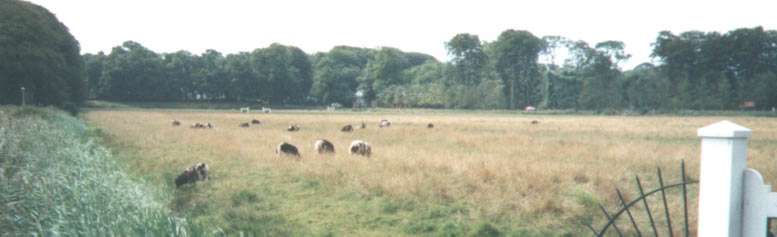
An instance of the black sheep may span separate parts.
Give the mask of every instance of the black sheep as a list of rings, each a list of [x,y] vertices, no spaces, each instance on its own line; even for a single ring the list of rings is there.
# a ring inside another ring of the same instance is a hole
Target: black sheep
[[[291,144],[284,142],[280,144],[279,144],[276,150],[276,154],[283,155],[295,156],[299,157],[300,155],[298,150],[297,147]]]
[[[209,174],[209,168],[207,164],[203,163],[199,163],[195,165],[186,169],[175,179],[175,183],[177,188],[183,185],[190,183],[195,183],[199,181],[209,180],[208,172]]]

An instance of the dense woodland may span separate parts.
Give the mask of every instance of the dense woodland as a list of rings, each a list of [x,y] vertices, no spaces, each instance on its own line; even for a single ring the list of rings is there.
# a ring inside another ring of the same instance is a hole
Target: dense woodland
[[[506,30],[493,42],[481,41],[477,35],[460,33],[444,43],[451,57],[450,62],[441,62],[428,55],[403,51],[388,47],[374,49],[338,46],[328,52],[309,55],[295,47],[276,44],[249,52],[226,55],[211,50],[197,56],[185,51],[165,54],[156,53],[135,42],[126,42],[107,54],[84,54],[89,82],[89,96],[97,99],[121,101],[177,101],[210,100],[253,102],[272,105],[321,105],[335,103],[350,106],[354,103],[356,91],[362,91],[366,100],[377,106],[482,109],[522,108],[530,105],[548,109],[627,110],[643,111],[688,109],[701,110],[738,109],[751,106],[746,101],[752,101],[753,109],[769,109],[777,104],[777,31],[767,31],[758,27],[739,29],[722,34],[717,32],[685,32],[678,35],[661,31],[654,42],[653,55],[660,63],[656,65],[646,63],[624,73],[618,65],[630,57],[624,51],[624,44],[618,41],[605,41],[594,45],[557,36],[538,37],[527,31]]]
[[[494,41],[483,41],[476,35],[464,33],[455,35],[444,43],[451,59],[444,63],[429,55],[402,51],[392,47],[368,48],[337,46],[327,52],[309,54],[296,47],[277,44],[247,52],[225,55],[212,49],[198,55],[189,52],[157,53],[136,42],[128,41],[106,53],[78,55],[79,46],[61,23],[45,9],[26,2],[0,0],[0,50],[0,104],[20,103],[20,87],[27,87],[27,100],[34,104],[77,105],[88,99],[128,102],[222,101],[275,106],[340,104],[348,107],[357,102],[368,106],[478,109],[520,109],[530,105],[543,109],[566,109],[604,111],[627,111],[724,110],[749,109],[767,110],[777,107],[777,31],[757,27],[736,29],[725,33],[689,31],[680,33],[659,32],[653,44],[653,54],[656,64],[644,63],[629,71],[623,71],[620,65],[630,57],[624,50],[625,45],[619,41],[608,41],[591,44],[558,36],[536,36],[528,31],[506,30]],[[357,101],[356,93],[364,95]]]

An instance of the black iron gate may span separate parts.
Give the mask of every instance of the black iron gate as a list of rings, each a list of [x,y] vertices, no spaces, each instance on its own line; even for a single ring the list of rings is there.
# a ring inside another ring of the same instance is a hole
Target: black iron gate
[[[627,235],[643,236],[643,231],[649,236],[654,236],[658,237],[659,233],[654,216],[647,198],[653,195],[660,193],[663,206],[664,218],[668,235],[673,237],[674,233],[669,206],[667,200],[666,190],[676,188],[681,188],[682,192],[683,221],[681,225],[683,236],[689,236],[688,198],[688,185],[698,183],[698,181],[689,180],[686,174],[684,160],[681,163],[681,181],[673,184],[665,184],[661,169],[657,167],[657,174],[659,187],[646,192],[638,175],[635,178],[639,194],[639,196],[633,200],[627,201],[620,189],[616,188],[616,193],[619,200],[619,210],[611,213],[600,203],[599,207],[606,218],[606,224],[600,228],[596,228],[590,224],[585,224],[586,227],[592,231],[595,236],[603,236],[614,231],[617,236],[623,236],[626,234],[618,227],[617,220],[625,213],[628,218],[632,232]],[[645,230],[644,226],[641,230],[632,212],[634,208],[639,205],[643,207],[650,224],[649,229]]]

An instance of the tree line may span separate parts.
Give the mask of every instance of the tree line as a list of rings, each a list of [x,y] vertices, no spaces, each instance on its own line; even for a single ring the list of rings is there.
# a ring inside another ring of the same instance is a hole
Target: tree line
[[[262,101],[275,104],[300,104],[306,102],[312,83],[313,69],[308,55],[298,48],[276,44],[247,53],[224,55],[214,50],[209,50],[198,56],[185,51],[163,54],[156,53],[135,42],[129,41],[113,48],[110,54],[87,54],[83,56],[88,80],[90,97],[103,100],[116,101],[186,101],[209,100],[234,101]]]
[[[527,31],[506,30],[493,42],[482,41],[477,35],[464,33],[456,35],[444,44],[451,58],[450,62],[441,62],[429,55],[402,51],[392,47],[366,48],[338,46],[329,51],[310,55],[295,47],[275,44],[249,52],[224,55],[212,49],[198,56],[186,51],[159,54],[131,41],[116,47],[107,55],[102,53],[83,55],[89,83],[89,96],[96,99],[118,101],[196,101],[209,100],[259,103],[265,105],[327,105],[334,103],[351,107],[357,100],[357,91],[368,104],[384,107],[406,107],[484,109],[519,109],[528,106],[552,109],[663,111],[687,109],[697,110],[770,109],[777,105],[777,32],[757,27],[737,29],[726,33],[690,31],[677,35],[667,31],[659,33],[653,45],[653,55],[657,64],[645,63],[625,72],[618,65],[629,59],[621,41],[604,41],[592,45],[558,36],[538,37]]]
[[[327,52],[308,54],[297,47],[277,44],[251,51],[225,55],[213,49],[197,55],[187,51],[157,53],[136,42],[128,41],[106,53],[79,55],[80,47],[65,25],[44,8],[25,1],[0,1],[0,104],[18,104],[53,105],[65,108],[78,108],[87,98],[123,102],[151,102],[216,101],[248,103],[260,105],[366,105],[370,106],[475,109],[519,109],[529,106],[541,108],[605,111],[631,110],[635,111],[718,110],[751,109],[768,110],[777,106],[777,31],[757,27],[736,29],[725,33],[692,31],[676,34],[667,31],[659,32],[653,44],[652,55],[656,63],[645,63],[625,72],[619,65],[630,58],[620,41],[607,41],[591,44],[558,36],[536,36],[526,30],[505,30],[493,41],[483,41],[475,34],[459,33],[444,43],[450,57],[449,62],[442,62],[429,55],[402,51],[392,47],[369,48],[338,46]]]

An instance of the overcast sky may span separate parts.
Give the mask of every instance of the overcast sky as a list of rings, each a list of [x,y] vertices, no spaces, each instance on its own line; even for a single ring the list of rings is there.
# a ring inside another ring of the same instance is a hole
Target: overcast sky
[[[206,49],[214,49],[226,54],[265,47],[274,42],[296,46],[309,53],[327,51],[334,46],[341,45],[376,48],[382,46],[396,47],[404,51],[420,52],[430,54],[441,60],[449,60],[443,44],[457,33],[469,33],[479,35],[481,40],[492,41],[505,29],[528,30],[537,36],[558,35],[575,40],[585,40],[592,45],[603,40],[620,40],[626,44],[626,51],[634,56],[623,67],[629,69],[640,63],[650,61],[651,44],[660,30],[669,30],[675,33],[691,30],[726,32],[735,28],[761,26],[767,29],[777,29],[777,1],[738,0],[734,1],[690,0],[659,0],[639,1],[621,0],[577,1],[573,0],[499,1],[478,0],[458,1],[389,0],[385,1],[352,0],[304,1],[299,0],[251,1],[224,0],[220,1],[178,0],[30,0],[52,11],[69,29],[81,44],[82,53],[109,52],[111,48],[129,40],[136,41],[157,52],[171,52],[183,49],[199,54]]]

